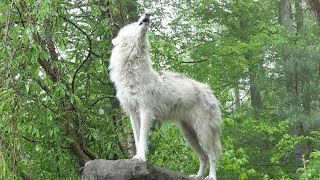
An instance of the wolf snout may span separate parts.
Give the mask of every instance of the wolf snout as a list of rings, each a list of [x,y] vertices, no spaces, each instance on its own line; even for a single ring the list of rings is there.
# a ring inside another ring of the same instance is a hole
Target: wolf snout
[[[144,25],[149,25],[150,21],[150,14],[148,13],[144,13],[140,18],[138,22],[139,22],[139,25],[146,24]]]

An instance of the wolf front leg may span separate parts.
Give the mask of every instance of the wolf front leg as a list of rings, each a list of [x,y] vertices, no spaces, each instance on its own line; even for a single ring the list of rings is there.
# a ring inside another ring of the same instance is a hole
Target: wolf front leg
[[[129,110],[130,120],[134,136],[135,143],[136,153],[137,151],[138,145],[140,133],[140,116],[138,112],[133,110]]]
[[[140,134],[138,143],[137,148],[137,152],[135,156],[132,158],[135,159],[145,161],[146,161],[146,154],[148,150],[147,145],[148,132],[152,124],[154,118],[153,117],[152,113],[149,113],[151,112],[145,110],[141,110],[140,113],[141,122],[140,127]]]

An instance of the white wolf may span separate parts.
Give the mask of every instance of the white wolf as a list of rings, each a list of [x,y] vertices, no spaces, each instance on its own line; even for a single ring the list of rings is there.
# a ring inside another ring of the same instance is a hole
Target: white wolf
[[[111,40],[114,46],[111,57],[109,66],[110,72],[110,79],[114,82],[117,92],[117,96],[123,108],[129,113],[134,135],[136,150],[136,154],[133,159],[146,161],[147,143],[147,133],[150,127],[155,120],[161,121],[170,120],[174,121],[180,128],[187,141],[199,158],[200,166],[198,173],[192,177],[199,179],[203,177],[208,159],[210,164],[210,171],[206,179],[216,179],[216,162],[219,158],[221,154],[220,132],[221,120],[221,113],[219,107],[219,103],[210,89],[207,85],[188,78],[181,74],[163,71],[157,72],[151,67],[151,62],[149,52],[149,43],[147,33],[150,22],[149,14],[145,13],[138,21],[122,28],[115,39]],[[198,142],[202,142],[207,154],[205,152]]]

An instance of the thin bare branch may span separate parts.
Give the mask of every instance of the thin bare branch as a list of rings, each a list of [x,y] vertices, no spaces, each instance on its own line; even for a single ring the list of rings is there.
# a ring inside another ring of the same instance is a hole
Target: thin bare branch
[[[98,99],[93,103],[90,105],[88,109],[90,109],[96,104],[100,101],[107,98],[116,98],[116,96],[111,95],[107,95],[105,96],[104,96]]]
[[[88,53],[85,59],[76,70],[73,76],[72,83],[72,91],[74,94],[75,90],[75,83],[76,77],[82,66],[87,62],[91,55],[92,51],[92,43],[90,38],[88,34],[83,30],[75,23],[63,16],[59,15],[59,17],[61,17],[63,19],[67,22],[71,24],[75,27],[82,33],[86,36],[87,39],[89,44],[89,48]]]

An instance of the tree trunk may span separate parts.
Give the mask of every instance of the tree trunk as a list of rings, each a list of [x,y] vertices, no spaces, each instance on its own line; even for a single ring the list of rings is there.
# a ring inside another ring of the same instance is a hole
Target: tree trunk
[[[260,63],[256,64],[249,63],[249,75],[250,91],[251,105],[253,109],[261,109],[262,107],[261,95],[261,91],[258,85],[258,73],[257,69],[259,69]],[[247,29],[247,21],[241,19],[239,23],[240,23],[240,28],[244,30]],[[249,62],[252,61],[252,56],[249,51],[245,53],[244,57],[248,63]],[[248,35],[244,35],[240,38],[243,42],[247,43],[250,41],[250,37]]]
[[[308,6],[312,13],[312,15],[313,13],[315,17],[319,25],[320,25],[320,0],[306,0]]]
[[[256,66],[254,67],[249,68],[249,76],[250,90],[251,106],[255,109],[261,109],[262,107],[261,94],[260,89],[258,85],[258,76],[256,70],[257,67]]]
[[[239,83],[238,80],[235,88],[235,107],[238,108],[241,106],[240,97]]]
[[[303,78],[303,82],[302,101],[303,107],[306,113],[309,114],[311,111],[311,98],[310,87],[311,71],[309,67],[305,67],[307,68],[304,68],[304,72],[302,74]],[[304,19],[303,15],[303,11],[302,4],[301,0],[295,0],[295,5],[296,13],[295,18],[296,16],[297,32],[297,33],[301,33],[301,32],[303,28],[303,19]],[[306,66],[309,66],[307,63]]]
[[[297,64],[290,57],[290,50],[286,45],[283,49],[284,54],[282,57],[284,61],[285,68],[286,80],[287,91],[289,95],[289,104],[292,106],[296,106],[299,104],[298,97],[298,87],[297,76],[296,72]],[[292,27],[292,13],[291,4],[290,0],[280,0],[279,9],[279,23],[287,29],[285,30],[290,30]],[[296,0],[296,7],[300,7],[300,6],[297,1],[299,1],[300,0]],[[303,24],[300,18],[299,21],[299,26]],[[301,29],[302,25],[301,27],[298,27]]]
[[[301,32],[301,31],[303,27],[303,14],[302,3],[301,1],[303,0],[295,0],[295,7],[296,11],[295,15],[297,27],[297,32]]]
[[[289,101],[290,108],[300,108],[300,103],[299,80],[302,75],[298,74],[299,63],[295,59],[298,57],[293,57],[292,50],[285,46],[283,49],[284,53],[283,57],[285,68],[285,73],[287,90]],[[290,0],[280,0],[279,19],[279,23],[287,29],[285,30],[292,30],[292,15],[291,4]],[[294,148],[291,159],[292,159],[292,165],[295,169],[299,167],[302,163],[302,154],[308,154],[308,145],[300,144]],[[302,32],[303,26],[303,10],[301,4],[301,0],[295,0],[295,7],[296,33],[298,34]],[[291,134],[299,136],[304,134],[304,126],[301,120],[293,121],[293,125],[291,130]],[[310,102],[308,94],[307,83],[308,76],[308,72],[305,72],[305,81],[302,83],[306,84],[304,90],[306,96],[302,95],[302,103],[305,109],[309,111],[310,107],[309,104]],[[304,92],[301,93],[304,94]]]
[[[286,27],[292,27],[292,19],[291,21],[292,13],[291,4],[290,0],[280,0],[279,13],[279,21],[280,25],[282,25]]]

